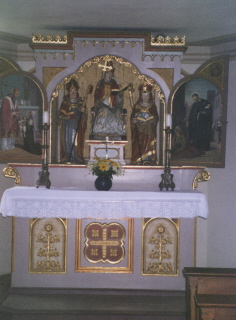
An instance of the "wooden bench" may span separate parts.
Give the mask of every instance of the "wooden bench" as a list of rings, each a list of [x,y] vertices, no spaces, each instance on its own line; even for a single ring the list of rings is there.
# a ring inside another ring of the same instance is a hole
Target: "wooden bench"
[[[212,294],[197,294],[195,297],[197,307],[199,308],[199,320],[235,320],[236,318],[236,295],[232,295]]]
[[[198,316],[197,305],[196,306],[195,296],[201,294],[206,294],[234,295],[236,292],[236,268],[203,268],[187,267],[183,269],[183,273],[186,279],[186,303],[187,311],[186,309],[187,316],[187,320],[197,320]],[[227,318],[224,320],[228,320]]]

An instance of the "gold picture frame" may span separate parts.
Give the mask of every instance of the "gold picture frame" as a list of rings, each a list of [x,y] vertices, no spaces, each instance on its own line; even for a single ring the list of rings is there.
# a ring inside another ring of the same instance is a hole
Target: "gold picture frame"
[[[226,124],[227,126],[227,96],[228,62],[228,56],[221,56],[209,60],[197,69],[194,74],[186,76],[179,81],[174,87],[170,93],[168,105],[169,113],[172,113],[172,123],[173,125],[171,161],[172,166],[203,166],[208,167],[221,168],[225,166]],[[201,104],[197,105],[195,100],[196,94]],[[196,116],[197,108],[201,109]]]

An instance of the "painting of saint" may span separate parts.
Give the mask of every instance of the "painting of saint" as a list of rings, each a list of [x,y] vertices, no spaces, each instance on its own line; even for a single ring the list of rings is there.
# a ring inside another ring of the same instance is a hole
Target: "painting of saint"
[[[217,86],[207,79],[199,77],[194,77],[180,85],[175,93],[172,106],[173,120],[172,150],[171,159],[172,165],[205,165],[209,167],[221,164],[222,154],[222,143],[220,137],[220,129],[224,124],[223,101],[221,92]]]
[[[42,115],[43,99],[41,91],[38,84],[32,78],[20,73],[15,73],[0,79],[1,84],[0,99],[0,162],[3,163],[11,162],[22,163],[42,163]]]

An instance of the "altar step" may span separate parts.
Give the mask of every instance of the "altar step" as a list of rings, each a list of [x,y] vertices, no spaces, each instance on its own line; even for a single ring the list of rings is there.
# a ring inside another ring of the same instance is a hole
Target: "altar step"
[[[129,290],[100,290],[96,289],[92,290],[84,289],[54,289],[32,288],[9,288],[7,297],[0,306],[0,319],[3,320],[101,320],[186,320],[185,311],[185,293],[177,291]]]

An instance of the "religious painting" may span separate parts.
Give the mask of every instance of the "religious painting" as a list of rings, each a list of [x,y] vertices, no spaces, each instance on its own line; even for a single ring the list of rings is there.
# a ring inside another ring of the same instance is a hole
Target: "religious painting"
[[[55,218],[44,218],[40,219],[39,218],[35,219],[30,219],[30,246],[29,269],[29,273],[50,274],[57,274],[66,273],[66,259],[67,237],[67,219]]]
[[[4,74],[0,79],[1,86],[0,97],[1,106],[0,113],[0,163],[32,163],[41,164],[42,160],[42,114],[46,104],[46,95],[45,90],[37,78],[26,72],[19,71]]]
[[[170,96],[169,103],[173,118],[172,123],[172,131],[171,165],[179,166],[195,166],[218,167],[224,167],[225,159],[226,119],[226,83],[224,71],[226,67],[224,58],[219,60],[208,62],[193,75],[185,77],[174,87]]]
[[[179,219],[153,218],[154,219],[145,218],[143,221],[143,236],[142,273],[143,275],[158,276],[178,276],[179,252]]]
[[[83,219],[77,220],[76,243],[76,272],[125,273],[132,273],[133,267],[132,249],[133,247],[133,220],[129,218],[125,219],[114,220],[102,219],[98,219],[95,221],[91,219]]]
[[[141,74],[135,66],[121,58],[114,56],[99,56],[86,62],[73,74],[65,78],[56,87],[52,97],[50,109],[52,119],[57,120],[52,122],[51,133],[51,163],[76,164],[84,164],[91,157],[90,146],[96,141],[109,141],[108,147],[110,152],[114,144],[120,143],[124,154],[125,164],[135,165],[139,164],[148,166],[162,164],[163,158],[163,124],[161,120],[162,114],[165,109],[165,100],[160,88],[151,78]],[[147,100],[142,100],[142,104],[137,105],[141,98]]]

